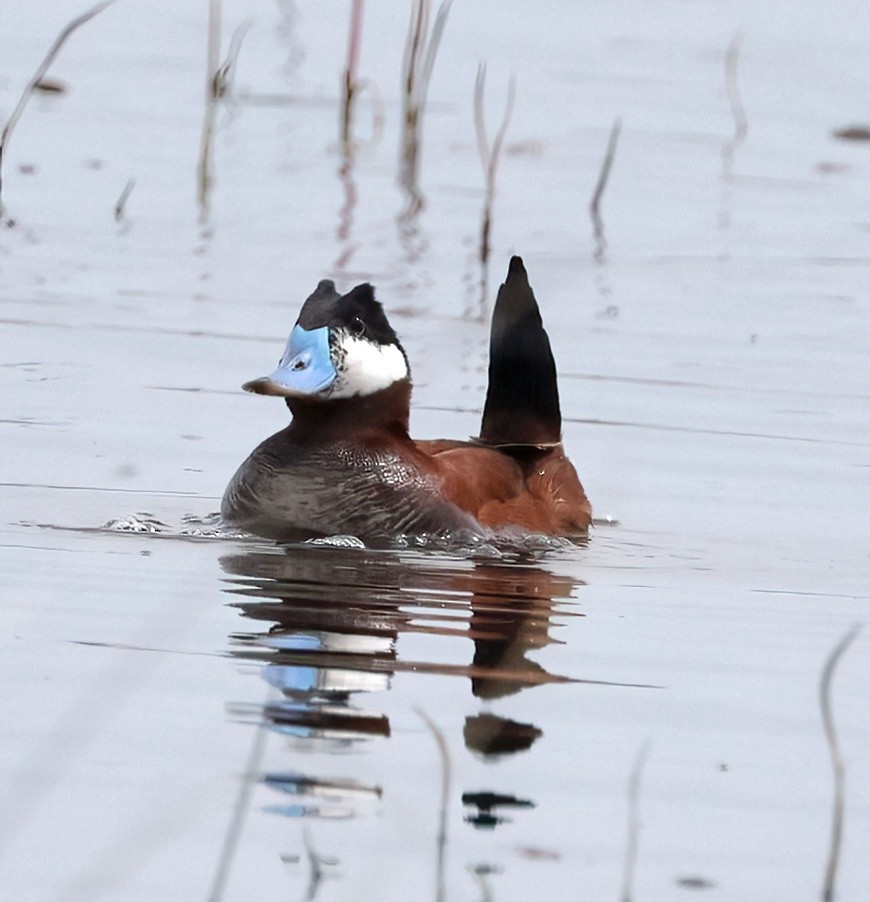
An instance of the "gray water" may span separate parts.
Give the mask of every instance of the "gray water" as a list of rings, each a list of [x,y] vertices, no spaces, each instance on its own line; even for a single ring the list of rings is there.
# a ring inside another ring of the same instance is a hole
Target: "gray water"
[[[870,143],[833,137],[834,130],[870,121],[870,13],[865,5],[700,3],[506,4],[455,0],[438,54],[422,129],[417,216],[398,180],[401,58],[408,18],[402,4],[367,4],[358,74],[376,87],[360,93],[351,163],[342,167],[337,120],[350,5],[224,2],[223,43],[249,17],[230,96],[218,109],[210,216],[200,223],[195,173],[204,111],[206,4],[122,2],[76,31],[49,72],[65,90],[33,96],[6,148],[0,238],[0,598],[0,894],[11,899],[620,899],[625,878],[631,773],[639,774],[633,899],[818,899],[830,840],[833,785],[818,703],[820,671],[833,646],[867,612],[870,437]],[[254,445],[287,422],[281,402],[242,394],[239,384],[272,368],[301,303],[320,278],[373,283],[408,351],[415,377],[414,435],[461,438],[477,432],[486,376],[487,310],[481,309],[478,249],[484,185],[473,125],[473,81],[485,60],[488,135],[496,132],[512,74],[517,94],[496,179],[489,304],[511,253],[522,253],[551,336],[560,374],[565,442],[599,518],[588,544],[509,553],[276,546],[218,531],[210,517],[232,472]],[[832,701],[847,777],[837,900],[870,896],[869,660],[866,629],[839,662]],[[3,8],[0,119],[5,122],[33,70],[80,4],[55,0]],[[623,124],[596,234],[587,210],[615,118]],[[727,94],[726,51],[739,32],[734,85],[748,125],[741,136]],[[136,180],[119,222],[112,211],[128,180]]]

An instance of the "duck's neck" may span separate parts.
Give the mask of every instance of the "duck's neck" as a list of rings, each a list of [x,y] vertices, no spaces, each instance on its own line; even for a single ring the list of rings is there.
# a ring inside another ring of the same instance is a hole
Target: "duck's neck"
[[[351,437],[356,434],[380,431],[407,438],[408,434],[411,387],[411,379],[401,379],[387,388],[372,394],[343,399],[314,401],[298,398],[287,398],[286,403],[293,416],[289,429],[297,441],[315,440],[320,442]]]

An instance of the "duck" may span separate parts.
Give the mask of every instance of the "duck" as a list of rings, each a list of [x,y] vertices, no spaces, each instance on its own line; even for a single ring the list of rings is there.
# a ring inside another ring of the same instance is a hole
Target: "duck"
[[[491,536],[502,533],[538,534],[569,538],[586,536],[591,522],[591,506],[577,473],[563,449],[556,367],[547,333],[521,257],[513,256],[496,299],[490,329],[488,383],[479,436],[464,440],[415,440],[408,435],[412,382],[407,355],[370,283],[360,284],[342,296],[332,280],[322,280],[304,303],[274,372],[243,384],[244,391],[283,398],[292,416],[290,424],[258,445],[238,469],[224,492],[220,512],[225,523],[265,538],[288,543],[347,534],[373,542],[425,537]]]

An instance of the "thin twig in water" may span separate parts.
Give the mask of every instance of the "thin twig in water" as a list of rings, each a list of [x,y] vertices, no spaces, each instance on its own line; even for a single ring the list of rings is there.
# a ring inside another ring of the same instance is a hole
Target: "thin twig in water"
[[[353,0],[352,5],[348,39],[347,58],[342,80],[342,98],[340,120],[340,132],[341,162],[338,172],[344,195],[344,201],[339,211],[339,222],[337,237],[343,246],[334,266],[336,270],[343,270],[348,265],[356,248],[350,242],[353,216],[357,200],[357,193],[353,174],[355,153],[357,146],[353,131],[354,111],[360,95],[367,89],[372,98],[372,145],[378,141],[383,127],[383,105],[378,91],[374,83],[366,79],[358,79],[357,75],[360,53],[364,0]]]
[[[511,76],[502,120],[491,146],[487,140],[484,110],[484,100],[486,69],[485,64],[479,64],[474,91],[474,116],[477,145],[485,180],[485,196],[482,217],[479,256],[481,266],[479,316],[483,318],[486,307],[488,292],[488,263],[491,249],[490,240],[496,176],[504,137],[511,118],[515,96],[515,76]]]
[[[438,746],[442,768],[442,778],[438,836],[437,845],[436,902],[443,902],[445,895],[445,874],[447,831],[447,813],[449,798],[451,778],[451,764],[448,746],[444,734],[425,712],[416,707],[415,712],[425,723],[435,739]]]
[[[414,0],[404,54],[402,82],[404,87],[403,102],[402,156],[400,170],[400,183],[409,194],[409,205],[408,216],[413,216],[422,208],[423,200],[418,183],[418,174],[422,119],[435,60],[451,5],[451,0],[444,0],[438,10],[430,34],[428,27],[431,0]]]
[[[314,849],[309,830],[307,827],[303,829],[303,837],[309,864],[309,880],[305,898],[307,902],[311,902],[315,899],[324,875],[321,858]]]
[[[594,192],[590,201],[590,213],[593,225],[593,232],[596,242],[595,259],[599,262],[603,262],[606,245],[604,234],[604,223],[600,213],[600,203],[607,185],[615,155],[621,130],[621,119],[617,118],[612,125],[604,158]]]
[[[206,86],[205,109],[197,170],[198,201],[200,212],[200,221],[204,223],[208,219],[209,205],[209,196],[213,178],[212,171],[212,140],[214,131],[217,105],[217,85],[219,64],[221,23],[221,7],[220,0],[209,0]]]
[[[367,79],[359,79],[357,75],[362,37],[362,22],[364,6],[364,0],[353,0],[348,40],[347,58],[342,80],[342,96],[340,120],[340,141],[343,160],[343,166],[347,166],[357,145],[353,134],[354,114],[360,96],[365,90],[371,95],[372,107],[372,133],[370,141],[373,145],[379,140],[383,127],[384,116],[382,99],[375,83]]]
[[[214,91],[216,98],[222,100],[230,93],[233,82],[237,60],[240,53],[243,40],[251,26],[251,20],[245,19],[235,30],[231,38],[226,57],[218,68],[215,82]]]
[[[218,106],[229,94],[236,64],[243,40],[251,24],[249,20],[243,21],[235,30],[230,41],[227,57],[220,62],[221,24],[221,11],[220,0],[210,0],[209,9],[207,70],[205,110],[197,170],[198,200],[201,223],[207,222],[210,206],[210,193],[213,183],[213,140]]]
[[[740,143],[746,136],[748,129],[748,121],[739,91],[737,80],[737,67],[740,50],[744,36],[743,32],[738,30],[733,37],[726,52],[725,66],[726,70],[726,90],[735,126],[734,137],[735,144]]]
[[[731,138],[726,141],[723,148],[723,175],[726,181],[730,181],[732,176],[733,160],[737,148],[745,138],[748,130],[748,121],[741,98],[737,82],[737,69],[740,49],[743,41],[744,33],[738,30],[734,35],[728,47],[725,58],[725,85],[731,113],[734,123],[734,132]]]
[[[239,842],[244,822],[250,803],[254,787],[258,779],[267,736],[265,724],[262,720],[258,726],[250,749],[245,772],[242,776],[232,817],[228,826],[212,885],[208,898],[209,902],[219,902],[223,897],[232,864]]]
[[[348,42],[347,59],[343,81],[341,142],[343,153],[347,156],[350,152],[352,144],[352,121],[353,103],[357,89],[357,70],[361,40],[364,0],[353,0],[352,5]]]
[[[624,862],[623,881],[621,896],[621,902],[631,902],[633,891],[634,876],[639,842],[639,835],[641,824],[639,813],[639,804],[642,774],[648,757],[649,747],[649,741],[645,741],[638,751],[629,780],[628,789],[628,827],[626,851]]]
[[[129,179],[116,202],[114,209],[114,217],[116,222],[120,222],[124,217],[126,203],[135,185],[135,179]]]
[[[860,632],[861,624],[855,624],[847,632],[830,653],[823,667],[819,686],[821,714],[826,738],[830,754],[834,778],[834,794],[829,855],[825,871],[822,893],[823,902],[833,902],[843,828],[845,771],[831,710],[831,686],[834,672],[840,660]]]
[[[26,86],[17,104],[0,134],[0,213],[2,213],[2,171],[3,155],[12,132],[37,84],[41,81],[50,66],[68,39],[74,31],[112,4],[116,0],[104,0],[68,23],[58,36]]]

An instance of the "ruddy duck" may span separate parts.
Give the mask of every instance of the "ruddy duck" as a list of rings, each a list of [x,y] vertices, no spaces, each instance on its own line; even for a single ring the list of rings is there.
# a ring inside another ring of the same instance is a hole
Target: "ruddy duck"
[[[260,444],[240,467],[226,489],[220,510],[225,521],[262,536],[285,541],[342,534],[377,540],[424,535],[449,536],[511,529],[562,536],[583,535],[591,522],[591,507],[578,477],[561,444],[561,420],[555,364],[537,304],[520,257],[514,256],[496,301],[490,333],[489,379],[479,439],[415,441],[408,435],[411,377],[406,353],[368,283],[339,296],[332,281],[323,280],[305,302],[275,372],[244,384],[245,391],[284,397],[293,417],[289,425]]]

